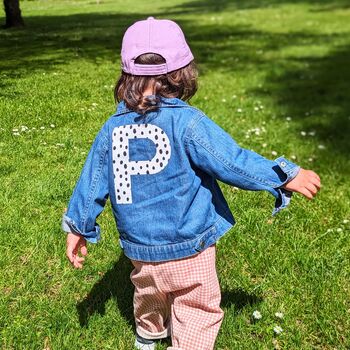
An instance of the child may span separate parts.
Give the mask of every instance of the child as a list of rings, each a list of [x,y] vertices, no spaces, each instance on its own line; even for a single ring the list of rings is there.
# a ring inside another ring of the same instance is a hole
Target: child
[[[274,214],[288,205],[293,191],[298,192],[311,200],[320,188],[320,179],[314,172],[302,169],[282,157],[272,161],[238,146],[233,139],[199,110],[185,103],[195,94],[197,74],[191,51],[179,26],[175,22],[151,18],[137,22],[127,29],[122,42],[122,73],[115,90],[116,99],[120,101],[116,113],[107,120],[95,139],[63,219],[63,228],[67,233],[67,256],[75,268],[82,268],[84,257],[87,253],[86,241],[96,243],[100,238],[100,229],[96,221],[109,196],[120,237],[120,245],[135,267],[130,277],[135,287],[134,312],[137,331],[135,345],[137,349],[155,349],[154,340],[171,336],[173,350],[212,350],[223,318],[223,312],[220,308],[220,291],[215,265],[215,242],[234,225],[234,219],[215,179],[248,190],[267,190],[276,197]]]

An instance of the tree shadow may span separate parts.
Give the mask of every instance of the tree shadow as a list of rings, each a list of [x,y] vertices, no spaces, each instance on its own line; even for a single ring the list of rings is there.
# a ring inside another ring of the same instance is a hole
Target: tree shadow
[[[288,60],[278,71],[283,73],[268,76],[263,88],[275,99],[275,103],[285,110],[286,114],[302,124],[304,131],[315,132],[314,138],[331,145],[332,154],[336,154],[348,156],[350,149],[350,84],[350,67],[349,63],[350,53],[350,45],[337,47],[327,55],[320,57],[310,56]],[[257,89],[254,93],[260,95],[266,95],[265,91]]]
[[[111,299],[115,300],[118,306],[118,309],[123,317],[128,323],[130,326],[134,327],[133,308],[133,286],[129,277],[133,267],[129,259],[123,254],[121,254],[118,260],[109,271],[107,271],[104,275],[93,287],[84,300],[78,303],[76,307],[79,315],[79,320],[81,327],[87,327],[89,319],[92,315],[97,314],[103,316],[105,313],[105,304]]]
[[[326,57],[285,58],[273,61],[258,52],[277,52],[290,46],[304,47],[308,51],[308,45],[330,45],[331,40],[343,40],[347,34],[332,33],[322,34],[295,30],[289,33],[258,30],[251,25],[205,23],[181,18],[177,21],[183,28],[200,68],[201,74],[205,75],[213,70],[231,74],[237,71],[249,73],[258,69],[268,73],[263,89],[269,90],[267,97],[284,107],[287,113],[297,118],[304,128],[315,129],[320,140],[334,140],[328,147],[343,156],[348,158],[349,144],[348,140],[350,108],[348,96],[350,91],[347,82],[350,76],[350,69],[348,64],[349,48],[345,46],[337,48]],[[7,58],[0,61],[1,81],[1,95],[11,98],[19,93],[16,88],[11,90],[2,88],[16,83],[17,78],[26,76],[38,72],[50,73],[71,62],[89,61],[97,65],[109,63],[116,66],[116,78],[119,72],[119,55],[123,33],[128,26],[138,20],[146,18],[150,13],[117,14],[111,13],[90,13],[62,16],[35,16],[26,18],[27,27],[22,30],[1,31],[0,36],[1,42],[0,55]],[[223,0],[197,0],[167,8],[165,12],[152,13],[160,18],[172,16],[178,9],[182,13],[198,12],[233,11],[240,6],[263,7],[293,2],[276,0],[264,1],[247,0],[243,2]],[[298,2],[320,5],[320,9],[329,6],[346,6],[345,1],[303,1]],[[266,94],[264,90],[256,88],[247,92],[258,98]],[[322,116],[322,124],[304,114],[311,111]],[[309,67],[299,68],[303,64]],[[278,75],[273,72],[283,72]]]

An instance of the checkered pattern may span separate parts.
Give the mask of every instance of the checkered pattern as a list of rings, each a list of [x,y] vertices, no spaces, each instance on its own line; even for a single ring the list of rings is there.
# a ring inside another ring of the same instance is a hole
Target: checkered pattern
[[[221,294],[215,267],[215,244],[200,253],[185,259],[153,263],[133,261],[134,269],[131,274],[131,280],[135,287],[134,302],[134,311],[137,333],[141,336],[148,339],[158,339],[163,338],[171,334],[172,346],[167,350],[212,350],[223,318],[223,312],[220,307]]]

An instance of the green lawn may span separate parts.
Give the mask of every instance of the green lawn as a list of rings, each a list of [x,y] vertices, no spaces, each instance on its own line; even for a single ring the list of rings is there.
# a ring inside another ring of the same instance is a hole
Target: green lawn
[[[200,69],[199,92],[191,101],[225,129],[243,146],[273,159],[282,154],[304,167],[314,169],[322,177],[323,189],[313,202],[295,195],[290,207],[274,218],[270,217],[274,199],[267,193],[244,192],[221,184],[238,224],[218,244],[217,267],[222,288],[225,317],[215,349],[350,349],[350,143],[350,8],[347,1],[174,0],[170,1],[114,0],[20,1],[26,27],[20,30],[0,30],[0,226],[0,344],[2,349],[133,349],[132,287],[129,278],[131,267],[118,245],[118,237],[109,205],[99,219],[103,232],[102,242],[89,248],[89,255],[84,270],[73,270],[65,258],[65,236],[60,227],[60,220],[95,134],[115,108],[112,89],[120,70],[119,52],[122,35],[127,26],[150,15],[177,20],[183,27]],[[263,318],[254,322],[251,315],[258,310]],[[280,335],[274,334],[273,328],[278,325],[284,329]],[[166,349],[168,343],[162,342],[156,349]],[[283,312],[283,320],[276,317],[275,312]]]

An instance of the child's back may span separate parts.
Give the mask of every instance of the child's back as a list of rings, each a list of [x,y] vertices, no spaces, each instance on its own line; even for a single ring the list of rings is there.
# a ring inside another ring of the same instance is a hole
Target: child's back
[[[220,308],[220,292],[215,269],[215,242],[233,226],[234,220],[216,179],[247,190],[268,190],[276,199],[274,213],[288,205],[292,191],[297,191],[309,198],[313,198],[321,184],[317,174],[302,169],[282,157],[272,161],[238,146],[229,135],[200,111],[185,103],[196,91],[196,73],[191,52],[179,27],[172,21],[157,21],[152,18],[136,23],[125,33],[122,50],[123,72],[116,88],[116,97],[120,102],[116,113],[105,123],[94,142],[63,219],[63,229],[69,233],[67,239],[67,256],[75,267],[82,267],[83,258],[78,256],[78,249],[86,256],[86,240],[96,243],[100,237],[100,230],[96,221],[109,196],[119,232],[121,248],[135,266],[131,279],[135,286],[134,308],[138,337],[136,344],[138,348],[153,349],[155,344],[147,344],[147,339],[157,339],[167,336],[172,328],[173,349],[212,349],[224,314]]]

